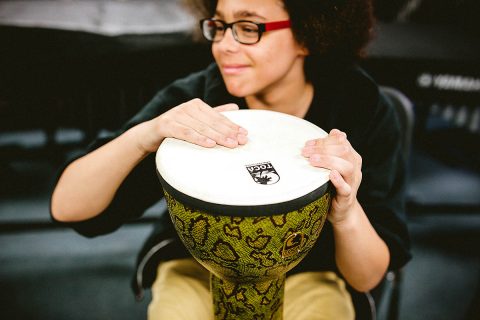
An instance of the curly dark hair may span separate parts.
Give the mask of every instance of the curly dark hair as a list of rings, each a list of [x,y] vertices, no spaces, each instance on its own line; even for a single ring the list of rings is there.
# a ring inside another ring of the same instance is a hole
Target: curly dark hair
[[[365,48],[373,35],[375,20],[373,10],[372,0],[282,0],[289,15],[292,25],[292,30],[297,41],[308,49],[311,56],[330,58],[336,61],[351,62],[365,56]],[[191,9],[199,16],[210,17],[214,15],[218,0],[184,0]]]

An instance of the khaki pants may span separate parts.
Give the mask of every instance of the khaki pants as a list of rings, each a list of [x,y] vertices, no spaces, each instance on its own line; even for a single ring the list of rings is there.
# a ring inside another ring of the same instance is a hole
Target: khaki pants
[[[159,265],[156,282],[152,285],[152,300],[148,309],[148,320],[208,320],[213,319],[213,306],[209,289],[209,272],[193,259],[171,260]],[[285,320],[314,320],[321,319],[332,320],[354,319],[354,311],[351,298],[345,287],[345,283],[334,272],[309,272],[287,276],[285,287],[284,309],[283,314]]]

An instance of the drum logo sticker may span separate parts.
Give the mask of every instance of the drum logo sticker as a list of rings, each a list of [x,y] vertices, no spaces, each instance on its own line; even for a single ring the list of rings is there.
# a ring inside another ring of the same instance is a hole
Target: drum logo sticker
[[[270,162],[265,162],[261,163],[254,164],[246,165],[246,167],[251,176],[256,183],[264,185],[271,185],[277,183],[280,179],[280,177],[273,166]]]

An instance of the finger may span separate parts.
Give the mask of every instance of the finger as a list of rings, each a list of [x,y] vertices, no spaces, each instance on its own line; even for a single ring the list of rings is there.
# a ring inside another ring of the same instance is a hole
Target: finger
[[[220,114],[226,120],[230,122],[231,128],[238,130],[237,135],[237,137],[239,144],[245,144],[247,140],[246,137],[248,135],[248,131],[244,128],[231,121],[226,117],[224,115]],[[212,109],[218,112],[230,111],[234,111],[239,110],[239,108],[237,104],[229,103],[231,104],[227,104],[215,107]]]
[[[238,105],[233,103],[228,103],[230,104],[226,104],[215,107],[213,109],[218,112],[230,111],[234,111],[239,110],[239,109]]]
[[[338,143],[339,141],[343,141],[347,140],[347,136],[346,133],[341,131],[337,129],[332,129],[327,136],[326,136],[322,138],[313,139],[306,141],[305,146],[313,146],[323,144],[327,142],[334,143]]]
[[[346,133],[340,130],[336,129],[332,129],[329,133],[329,136],[340,138],[347,139],[347,137]]]
[[[301,152],[303,156],[308,157],[312,156],[314,154],[320,154],[333,155],[341,157],[347,157],[350,150],[349,146],[336,144],[328,144],[330,145],[316,146],[307,146],[303,148]]]
[[[347,141],[347,142],[349,141],[345,139],[341,137],[343,136],[333,135],[329,135],[325,137],[306,141],[305,145],[303,146],[308,147],[321,147],[327,145],[337,144],[341,144]]]
[[[215,143],[226,147],[233,148],[237,147],[239,143],[238,140],[237,135],[226,135],[217,130],[218,127],[213,127],[204,122],[201,121],[194,117],[187,115],[187,117],[183,117],[178,120],[180,125],[181,125],[180,129],[185,131],[185,127],[194,130],[198,134],[206,139],[214,140]]]
[[[247,135],[242,134],[240,133],[237,137],[239,145],[244,145],[248,142],[248,138]]]
[[[221,105],[213,108],[213,110],[214,110],[220,113],[220,112],[229,111],[234,111],[239,110],[238,104],[230,103],[229,104]],[[232,122],[232,123],[234,126],[234,127],[239,129],[239,133],[246,135],[248,134],[247,130],[239,126]],[[225,117],[227,120],[229,119]]]
[[[335,170],[331,170],[330,175],[330,180],[334,186],[335,187],[337,196],[341,196],[346,197],[350,196],[352,189],[350,185],[344,180],[342,176],[339,172]]]
[[[193,99],[182,105],[177,109],[178,117],[176,117],[177,121],[183,125],[192,128],[202,135],[213,140],[218,144],[228,147],[233,148],[239,145],[238,136],[241,132],[240,127],[199,99]],[[239,108],[234,104],[229,104],[221,107],[221,108],[235,110]]]
[[[354,173],[354,165],[350,162],[342,158],[330,155],[325,155],[315,154],[308,158],[311,165],[318,167],[324,168],[337,171],[344,177],[349,181],[348,177],[352,177]]]
[[[355,158],[356,152],[353,148],[350,143],[346,138],[346,134],[338,130],[334,129],[327,137],[313,140],[307,141],[305,145],[302,149],[302,155],[308,157],[312,156],[314,154],[322,154],[338,156],[348,160],[355,162]]]
[[[237,135],[240,133],[247,133],[242,131],[240,127],[218,111],[223,109],[232,110],[238,110],[238,106],[234,104],[229,104],[220,106],[216,108],[212,108],[203,102],[204,101],[198,100],[196,108],[190,111],[190,116],[204,123],[208,126],[217,131],[221,134],[232,139],[237,140]]]
[[[205,147],[209,148],[213,147],[218,144],[212,139],[206,136],[199,133],[191,127],[183,125],[179,123],[176,123],[175,128],[172,129],[174,137],[194,144]]]

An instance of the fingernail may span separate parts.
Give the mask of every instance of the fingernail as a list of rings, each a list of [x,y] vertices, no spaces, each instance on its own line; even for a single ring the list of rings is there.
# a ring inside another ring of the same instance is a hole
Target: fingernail
[[[312,161],[316,162],[320,161],[321,157],[320,155],[316,154],[315,154],[311,156],[310,159]]]
[[[239,133],[245,135],[249,134],[247,133],[249,132],[245,129],[241,127],[239,127]]]
[[[230,138],[227,138],[226,140],[227,144],[232,145],[236,145],[237,143],[238,142]]]
[[[237,139],[240,145],[241,143],[242,145],[247,143],[248,139],[246,135],[240,134],[237,137]]]
[[[205,141],[208,145],[216,145],[216,142],[213,140],[209,138],[206,138]]]
[[[317,143],[316,142],[315,140],[310,140],[306,142],[305,145],[308,146],[313,146]]]

